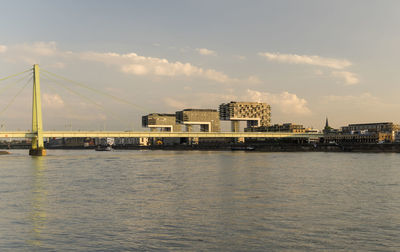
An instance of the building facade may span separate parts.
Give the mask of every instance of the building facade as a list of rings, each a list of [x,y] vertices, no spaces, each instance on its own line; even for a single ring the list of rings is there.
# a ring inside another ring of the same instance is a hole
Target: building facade
[[[300,125],[289,123],[286,123],[282,124],[275,124],[270,126],[250,127],[246,128],[245,131],[250,132],[282,132],[301,133],[305,133],[306,131],[306,129],[302,126],[304,125]]]
[[[247,121],[247,128],[265,126],[269,126],[271,119],[271,109],[269,104],[258,102],[238,102],[232,101],[229,103],[224,103],[219,106],[219,114],[221,120],[227,120],[232,121],[232,131],[237,132],[238,130],[239,121]]]
[[[184,109],[184,110],[176,112],[175,117],[176,115],[176,123],[186,125],[187,131],[192,131],[192,125],[200,125],[200,132],[220,132],[220,121],[218,111],[213,109]]]
[[[175,114],[169,114],[154,113],[143,116],[142,117],[142,125],[143,127],[147,127],[154,131],[154,130],[159,129],[162,131],[166,131],[177,132],[181,131],[181,125],[177,124]]]
[[[392,142],[394,141],[394,137],[392,133],[378,132],[377,133],[365,134],[345,134],[339,133],[333,134],[335,133],[324,135],[323,140],[323,142],[328,143],[335,143],[339,144],[352,143],[375,143],[388,142]]]
[[[392,122],[382,122],[380,123],[373,123],[353,124],[349,124],[348,126],[342,127],[342,132],[345,133],[351,133],[364,131],[373,132],[385,132],[389,133],[396,132],[399,130],[399,125]]]

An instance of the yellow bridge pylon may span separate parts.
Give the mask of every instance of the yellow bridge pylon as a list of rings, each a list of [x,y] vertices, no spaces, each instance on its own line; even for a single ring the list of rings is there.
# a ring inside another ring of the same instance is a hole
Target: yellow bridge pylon
[[[43,134],[42,110],[41,104],[40,83],[39,64],[34,64],[33,67],[33,97],[32,102],[33,100],[32,107],[32,131],[31,131],[34,135],[32,138],[32,143],[31,148],[28,155],[37,156],[46,156],[46,151],[44,147]]]

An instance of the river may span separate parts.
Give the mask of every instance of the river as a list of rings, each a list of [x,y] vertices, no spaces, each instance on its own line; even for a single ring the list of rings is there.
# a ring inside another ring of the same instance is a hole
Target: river
[[[126,151],[96,152],[92,150],[48,150],[47,157],[30,157],[26,150],[13,150],[11,155],[0,156],[0,251],[282,251],[318,251],[324,249],[330,251],[400,251],[400,154],[326,153],[317,152],[291,153],[234,152],[214,151]]]

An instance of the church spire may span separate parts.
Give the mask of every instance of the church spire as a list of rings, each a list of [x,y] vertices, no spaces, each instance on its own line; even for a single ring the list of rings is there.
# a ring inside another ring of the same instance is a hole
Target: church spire
[[[333,129],[329,126],[328,117],[326,117],[326,123],[324,128],[323,131],[325,134],[330,133],[331,133]]]

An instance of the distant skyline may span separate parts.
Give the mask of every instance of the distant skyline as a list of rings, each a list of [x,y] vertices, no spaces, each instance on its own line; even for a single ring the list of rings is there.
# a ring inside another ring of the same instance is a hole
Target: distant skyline
[[[261,101],[272,105],[272,124],[289,122],[322,129],[328,116],[331,127],[338,127],[353,123],[389,121],[400,123],[399,110],[400,73],[398,69],[400,34],[400,1],[311,1],[100,1],[37,1],[2,1],[2,14],[0,18],[0,78],[29,68],[36,63],[45,69],[139,105],[131,106],[77,88],[84,96],[78,97],[44,74],[42,78],[44,129],[130,129],[141,130],[141,116],[150,112],[171,113],[186,108],[218,108],[218,104],[233,101]],[[8,82],[0,82],[0,125],[8,129],[30,129],[31,89],[26,88],[7,110],[2,111],[24,84],[8,89],[3,88]],[[70,89],[74,86],[65,82]]]

